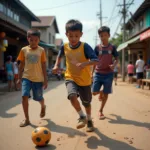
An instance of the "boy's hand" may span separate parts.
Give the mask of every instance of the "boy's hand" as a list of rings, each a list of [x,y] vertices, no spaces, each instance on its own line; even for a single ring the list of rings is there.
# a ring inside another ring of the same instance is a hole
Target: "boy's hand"
[[[57,74],[58,68],[59,70],[58,66],[54,66],[53,70],[52,68],[52,73]]]
[[[111,65],[108,66],[113,70],[114,70],[114,65],[113,64]]]
[[[48,81],[46,80],[44,80],[43,85],[43,89],[45,90],[46,89],[48,85]]]
[[[17,81],[17,85],[20,85],[21,83],[21,79],[18,79]]]
[[[77,63],[76,66],[80,69],[84,69],[86,65],[85,63]]]

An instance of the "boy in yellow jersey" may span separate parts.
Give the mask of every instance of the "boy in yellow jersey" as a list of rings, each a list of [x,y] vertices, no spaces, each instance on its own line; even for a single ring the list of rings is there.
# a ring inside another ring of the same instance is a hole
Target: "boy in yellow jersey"
[[[82,23],[77,20],[69,20],[66,24],[66,35],[69,41],[69,43],[65,43],[61,48],[57,57],[57,59],[55,65],[52,72],[56,72],[58,70],[58,66],[60,62],[62,56],[66,56],[66,73],[65,71],[66,86],[68,93],[68,98],[71,102],[72,105],[80,116],[79,121],[77,125],[77,129],[82,128],[87,124],[87,132],[90,132],[94,130],[93,123],[91,117],[91,104],[90,104],[92,99],[91,88],[91,71],[90,66],[98,63],[98,59],[93,50],[87,43],[80,42],[80,39],[83,33],[82,32]],[[87,119],[81,108],[78,98],[79,95],[82,102],[82,103],[85,108],[87,116]]]
[[[28,112],[28,99],[30,96],[30,91],[32,88],[33,95],[33,99],[37,101],[41,104],[41,111],[40,116],[41,118],[45,116],[45,111],[46,107],[44,103],[43,92],[43,88],[46,89],[47,87],[46,67],[46,58],[44,49],[42,47],[38,46],[38,44],[40,40],[40,31],[35,29],[32,29],[27,32],[27,37],[29,44],[28,46],[22,48],[19,54],[18,59],[20,61],[19,70],[19,78],[17,82],[19,84],[21,81],[22,79],[22,103],[25,116],[25,120],[24,120],[20,123],[20,127],[24,127],[30,124],[30,122]],[[23,76],[22,74],[23,72]]]

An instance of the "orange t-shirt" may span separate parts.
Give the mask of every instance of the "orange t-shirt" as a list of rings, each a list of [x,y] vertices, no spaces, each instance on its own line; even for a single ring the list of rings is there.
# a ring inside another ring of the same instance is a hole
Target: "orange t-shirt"
[[[46,62],[46,58],[45,51],[42,47],[39,46],[35,49],[34,50],[29,47],[31,46],[27,46],[22,48],[17,59],[18,60],[25,62],[24,72],[23,73],[23,77],[21,78],[25,78],[31,81],[36,82],[43,82],[44,80],[42,68],[42,63],[45,62]]]

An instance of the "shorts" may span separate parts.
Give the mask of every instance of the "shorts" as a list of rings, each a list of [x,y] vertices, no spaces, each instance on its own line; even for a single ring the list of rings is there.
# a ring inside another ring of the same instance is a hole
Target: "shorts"
[[[18,74],[14,74],[14,79],[18,79],[19,75]]]
[[[114,78],[117,78],[118,76],[118,72],[114,72]]]
[[[128,73],[129,78],[130,77],[133,77],[133,73]]]
[[[66,80],[66,86],[68,93],[68,98],[70,101],[70,96],[71,94],[75,94],[75,95],[80,97],[81,100],[83,105],[86,107],[90,106],[90,104],[92,100],[91,85],[87,86],[81,86],[77,85],[74,81],[68,80]]]
[[[14,80],[14,77],[13,72],[7,72],[7,80],[10,81]]]
[[[102,86],[103,86],[103,90],[104,94],[108,94],[112,93],[112,87],[113,77],[113,73],[105,74],[95,73],[94,79],[92,87],[92,92],[99,92]]]
[[[137,75],[137,79],[143,79],[144,74],[142,73],[144,72],[140,72],[136,73]]]
[[[25,78],[23,78],[22,81],[22,96],[26,96],[30,97],[30,91],[32,88],[33,98],[34,100],[39,101],[43,100],[43,83],[41,82],[33,82]]]

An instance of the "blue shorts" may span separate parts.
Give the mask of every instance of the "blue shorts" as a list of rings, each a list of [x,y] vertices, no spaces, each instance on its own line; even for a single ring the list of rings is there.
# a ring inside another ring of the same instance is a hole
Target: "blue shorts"
[[[112,87],[113,77],[113,73],[106,74],[102,74],[97,73],[96,72],[94,77],[93,81],[94,79],[92,87],[92,92],[99,92],[103,84],[103,90],[104,94],[108,94],[112,93]]]
[[[34,100],[39,101],[43,100],[43,83],[41,82],[33,82],[27,79],[23,78],[22,81],[22,96],[26,96],[30,97],[30,91],[32,88],[33,98]]]
[[[13,72],[10,71],[10,73],[8,70],[7,75],[7,80],[10,81],[14,80],[14,77]]]

